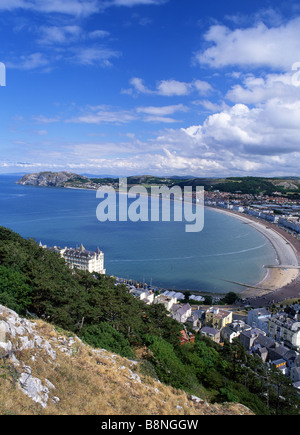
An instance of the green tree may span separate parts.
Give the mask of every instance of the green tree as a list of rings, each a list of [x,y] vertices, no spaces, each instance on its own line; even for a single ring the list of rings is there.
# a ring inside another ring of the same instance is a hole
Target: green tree
[[[120,355],[124,357],[130,358],[134,358],[134,354],[131,349],[128,340],[126,340],[122,334],[117,331],[109,324],[105,322],[103,322],[98,325],[89,325],[84,327],[80,335],[82,339],[92,346],[98,348],[103,348],[112,352],[118,353]]]
[[[0,304],[4,305],[14,310],[19,314],[25,314],[27,308],[31,305],[32,290],[28,284],[26,284],[26,280],[24,276],[19,272],[13,270],[1,265],[0,268]]]

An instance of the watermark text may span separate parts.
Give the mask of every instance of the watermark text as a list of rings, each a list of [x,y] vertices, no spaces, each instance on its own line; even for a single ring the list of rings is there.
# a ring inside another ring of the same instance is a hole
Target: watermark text
[[[111,186],[103,186],[97,190],[96,198],[102,199],[97,208],[96,213],[97,219],[101,222],[111,221],[112,222],[117,221],[124,222],[128,221],[135,222],[156,222],[160,221],[167,222],[185,222],[185,232],[199,232],[203,230],[204,226],[204,187],[200,186],[184,186],[183,190],[180,186],[152,186],[148,191],[144,185],[136,185],[132,186],[128,189],[127,178],[119,178],[119,187],[117,190]]]
[[[0,62],[0,86],[6,86],[6,67],[4,63]]]

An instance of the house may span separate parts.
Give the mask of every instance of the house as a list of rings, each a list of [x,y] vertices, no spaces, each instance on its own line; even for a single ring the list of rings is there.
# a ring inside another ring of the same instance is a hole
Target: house
[[[188,304],[181,305],[175,304],[171,309],[171,313],[173,318],[179,322],[181,323],[185,323],[190,316],[191,318],[192,311],[191,306]]]
[[[201,327],[200,333],[204,336],[206,336],[213,340],[214,342],[219,343],[220,343],[220,331],[217,329],[211,327],[205,326],[202,329]]]
[[[180,292],[170,291],[164,291],[162,294],[165,296],[176,298],[178,300],[182,300],[186,297],[185,296],[184,294]]]
[[[205,320],[206,325],[220,330],[226,326],[227,324],[232,323],[232,312],[223,309],[211,307],[210,309],[206,311]]]
[[[300,381],[296,382],[294,382],[293,385],[296,390],[296,393],[300,399]]]
[[[151,291],[150,291],[143,289],[138,288],[138,289],[132,286],[133,287],[130,287],[129,291],[133,296],[147,304],[152,304],[154,300],[154,293]]]
[[[180,346],[181,346],[188,343],[194,343],[195,341],[195,336],[191,333],[186,331],[188,330],[184,329],[181,331],[180,332],[180,336],[179,338],[180,342]]]
[[[200,302],[204,302],[205,300],[206,299],[202,296],[198,296],[193,295],[189,296],[189,300],[194,301]]]
[[[273,338],[278,342],[282,342],[286,345],[295,350],[298,351],[300,350],[300,322],[292,318],[286,313],[282,312],[273,315],[269,321],[269,326],[268,335]]]
[[[255,353],[261,358],[264,363],[267,362],[268,353],[268,349],[266,347],[258,346],[255,351],[254,353]]]
[[[245,324],[245,322],[241,320],[235,320],[230,324],[221,329],[221,336],[223,340],[228,340],[231,344],[235,338],[239,337],[240,333],[245,330],[250,330],[251,328],[249,325]]]
[[[297,360],[298,354],[297,352],[277,343],[275,340],[265,335],[265,332],[257,329],[248,330],[242,331],[239,337],[240,342],[245,346],[247,350],[252,352],[260,356],[264,362],[270,363],[282,371],[283,374],[287,375],[292,368],[297,366]]]
[[[293,367],[290,372],[290,376],[292,383],[299,382],[300,382],[300,367]]]
[[[192,329],[193,329],[197,332],[202,328],[200,327],[204,326],[205,314],[205,310],[199,310],[195,309],[197,310],[192,310],[192,312],[191,316],[187,319],[186,323],[190,325]]]
[[[287,362],[283,359],[279,359],[271,362],[271,365],[275,366],[283,375],[287,375],[288,373],[288,369],[286,363]]]
[[[248,311],[247,324],[254,328],[257,328],[262,330],[268,334],[269,320],[271,317],[271,313],[265,308],[259,308]]]
[[[264,331],[257,329],[252,329],[248,330],[245,330],[240,333],[239,338],[239,339],[241,343],[248,351],[252,349],[254,346],[258,338],[263,337],[266,335]],[[266,347],[268,346],[263,346],[259,343],[256,344],[262,347]]]
[[[160,303],[164,305],[168,312],[169,311],[170,311],[173,305],[176,304],[177,304],[177,300],[175,297],[171,296],[167,296],[160,294],[154,298],[154,303]]]

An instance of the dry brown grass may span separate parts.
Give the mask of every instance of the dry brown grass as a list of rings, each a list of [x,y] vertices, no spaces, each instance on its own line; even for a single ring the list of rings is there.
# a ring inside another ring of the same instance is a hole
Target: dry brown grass
[[[246,414],[251,412],[241,405],[209,405],[205,402],[198,404],[191,401],[186,393],[167,386],[155,381],[149,377],[142,378],[141,383],[133,375],[138,372],[138,365],[126,359],[105,351],[96,352],[91,348],[77,340],[72,346],[72,357],[61,351],[60,343],[63,339],[61,332],[56,331],[54,327],[44,322],[38,321],[36,331],[51,343],[57,354],[56,360],[52,360],[43,350],[26,351],[19,355],[20,362],[31,367],[33,376],[38,377],[45,386],[46,378],[56,387],[50,391],[48,406],[44,408],[25,395],[14,383],[8,369],[4,368],[0,372],[7,377],[0,377],[0,415],[29,415],[193,415],[216,414]],[[59,403],[51,403],[55,396],[59,398]]]

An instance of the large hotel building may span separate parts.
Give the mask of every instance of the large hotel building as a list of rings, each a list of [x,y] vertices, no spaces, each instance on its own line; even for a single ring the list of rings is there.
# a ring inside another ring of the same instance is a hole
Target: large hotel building
[[[104,269],[104,254],[98,247],[96,251],[87,251],[82,244],[79,248],[60,248],[56,246],[47,248],[49,247],[40,243],[40,246],[49,250],[56,252],[61,255],[73,270],[75,268],[91,272],[96,272],[100,274],[106,274],[106,269]]]

